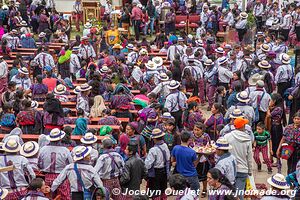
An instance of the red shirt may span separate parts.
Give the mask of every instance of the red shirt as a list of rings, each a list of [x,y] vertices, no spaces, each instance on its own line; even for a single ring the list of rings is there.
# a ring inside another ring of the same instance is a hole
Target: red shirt
[[[134,20],[141,20],[143,15],[143,13],[141,9],[139,7],[135,6],[132,10],[132,13],[131,18]]]
[[[57,79],[55,78],[46,78],[44,79],[43,80],[43,84],[47,85],[48,87],[48,92],[52,92],[56,86],[57,84]]]

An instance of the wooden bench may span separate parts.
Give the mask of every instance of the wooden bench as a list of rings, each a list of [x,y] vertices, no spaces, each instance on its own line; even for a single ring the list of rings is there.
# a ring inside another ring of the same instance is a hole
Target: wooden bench
[[[71,112],[72,115],[76,115],[77,111],[76,108],[70,108]],[[129,112],[133,114],[137,114],[138,112],[138,110],[129,110]],[[39,111],[43,111],[43,109],[44,108],[40,107],[36,109]]]
[[[25,141],[38,141],[40,135],[32,134],[22,134],[21,138]],[[79,140],[83,137],[80,135],[71,135],[71,139],[77,141],[81,141]],[[98,140],[98,142],[100,142],[104,139],[109,137],[106,136],[96,136]],[[2,140],[5,136],[5,134],[0,134],[0,139]]]
[[[122,123],[129,123],[129,118],[116,118]],[[97,122],[102,118],[99,117],[95,117],[97,118],[92,118],[88,119],[93,123],[91,124],[95,123],[99,123]],[[77,119],[77,117],[69,117],[72,119]]]
[[[88,125],[87,128],[90,129],[95,129],[99,130],[101,127],[106,126],[110,126],[113,130],[118,131],[120,131],[120,126],[118,125]],[[64,127],[69,126],[74,129],[76,126],[75,124],[65,124]]]

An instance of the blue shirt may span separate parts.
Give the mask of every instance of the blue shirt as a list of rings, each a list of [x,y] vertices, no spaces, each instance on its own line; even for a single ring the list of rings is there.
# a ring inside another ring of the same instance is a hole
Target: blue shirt
[[[198,175],[195,167],[193,162],[197,160],[197,156],[196,152],[192,149],[191,148],[179,145],[177,145],[173,148],[172,152],[172,156],[175,157],[176,161],[176,170],[182,175],[186,177],[198,176],[196,175]]]

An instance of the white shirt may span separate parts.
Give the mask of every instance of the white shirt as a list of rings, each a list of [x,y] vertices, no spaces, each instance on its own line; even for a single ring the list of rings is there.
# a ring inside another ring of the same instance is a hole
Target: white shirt
[[[70,59],[70,73],[76,74],[81,68],[81,67],[78,55],[77,54],[73,54],[72,52]]]
[[[7,77],[8,71],[8,67],[7,63],[3,60],[0,64],[0,79],[5,78]]]
[[[51,66],[53,69],[55,66],[54,60],[53,58],[50,54],[45,52],[42,52],[38,54],[34,59],[34,61],[35,61],[42,67],[47,66]]]
[[[182,109],[186,108],[186,104],[187,98],[183,92],[178,91],[173,93],[172,93],[167,96],[166,101],[164,106],[170,113],[172,112],[176,112]]]
[[[79,53],[80,53],[83,59],[87,59],[91,57],[94,58],[96,57],[96,54],[93,47],[90,45],[85,45],[81,44],[80,47]]]
[[[185,48],[180,45],[176,44],[177,45],[171,45],[168,49],[167,54],[167,58],[171,61],[173,61],[175,58],[175,54],[178,54],[183,55],[183,49]]]

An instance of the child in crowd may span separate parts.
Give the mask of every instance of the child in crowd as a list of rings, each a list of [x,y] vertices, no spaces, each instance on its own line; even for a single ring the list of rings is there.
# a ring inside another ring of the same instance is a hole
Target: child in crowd
[[[14,114],[13,108],[10,104],[6,103],[5,103],[2,108],[3,109],[0,123],[1,127],[0,132],[3,134],[9,134],[12,129],[15,128],[16,124],[15,119],[16,121],[16,116]]]
[[[268,157],[268,142],[269,144],[269,150],[271,155],[273,155],[272,147],[272,143],[271,139],[270,134],[269,132],[265,130],[265,125],[261,122],[259,122],[256,127],[256,131],[254,133],[255,140],[253,145],[254,151],[254,159],[258,167],[258,171],[261,172],[261,164],[259,156],[260,151],[261,152],[265,163],[266,163],[268,170],[268,174],[272,174],[272,164],[269,158]]]
[[[165,133],[164,140],[165,142],[168,146],[170,151],[172,151],[173,147],[176,145],[180,145],[180,137],[176,129],[175,120],[176,119],[168,119],[164,124],[165,129]]]

